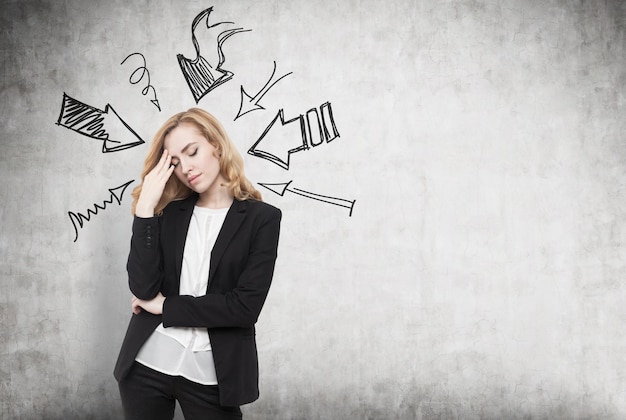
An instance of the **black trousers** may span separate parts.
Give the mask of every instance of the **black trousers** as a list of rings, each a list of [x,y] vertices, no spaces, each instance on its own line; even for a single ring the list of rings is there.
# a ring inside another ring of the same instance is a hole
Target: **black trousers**
[[[239,407],[224,407],[219,404],[219,391],[218,386],[209,386],[196,383],[180,376],[172,376],[161,373],[136,362],[131,371],[119,384],[120,394],[126,420],[173,420],[176,400],[179,404],[186,420],[227,420],[242,419],[242,413]]]

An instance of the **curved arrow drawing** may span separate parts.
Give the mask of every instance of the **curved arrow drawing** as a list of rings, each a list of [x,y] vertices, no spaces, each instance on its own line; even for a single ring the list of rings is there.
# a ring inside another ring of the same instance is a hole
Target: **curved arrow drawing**
[[[191,60],[186,58],[181,54],[177,54],[179,65],[196,103],[213,89],[230,80],[234,76],[234,72],[221,68],[225,61],[225,56],[222,49],[224,42],[233,35],[242,32],[247,32],[252,31],[241,28],[235,28],[226,30],[219,33],[214,40],[216,44],[214,47],[216,55],[209,61],[200,54],[200,47],[195,35],[196,28],[204,18],[206,21],[206,28],[211,29],[223,24],[234,24],[234,22],[220,22],[210,25],[209,19],[214,7],[210,7],[196,16],[192,23],[192,41],[197,55],[195,59]]]
[[[94,210],[90,209],[87,210],[87,215],[73,213],[68,211],[68,215],[73,225],[75,232],[75,237],[73,242],[76,242],[78,238],[78,233],[77,222],[81,230],[86,222],[90,221],[91,217],[97,215],[99,210],[105,210],[108,204],[113,204],[114,198],[118,205],[121,205],[121,201],[126,188],[135,180],[131,180],[115,188],[109,189],[110,195],[109,199],[104,201],[102,205],[94,204]]]
[[[104,111],[83,103],[71,97],[64,93],[63,98],[62,109],[56,124],[67,128],[94,139],[101,140],[104,142],[102,152],[105,153],[114,152],[134,147],[144,143],[144,142],[132,129],[129,125],[124,122],[111,105],[107,104]]]
[[[292,74],[292,71],[280,77],[272,83],[271,82],[274,77],[276,70],[276,61],[274,61],[274,68],[272,73],[268,81],[254,97],[250,96],[245,90],[243,86],[241,86],[241,96],[240,107],[235,120],[244,115],[250,112],[261,109],[266,109],[259,104],[259,102],[268,91],[276,84],[281,80],[287,76]]]
[[[139,55],[143,61],[143,65],[136,68],[130,76],[128,82],[134,85],[139,83],[146,75],[147,79],[146,86],[142,89],[141,93],[145,96],[152,90],[153,96],[154,99],[150,99],[150,102],[157,107],[157,108],[161,113],[161,108],[158,100],[156,90],[152,84],[151,86],[151,80],[149,71],[146,66],[147,66],[146,60],[143,54],[138,52],[136,52],[129,55],[122,61],[120,65],[123,65],[131,56]]]
[[[284,183],[258,183],[263,187],[283,197],[286,192],[290,192],[307,198],[350,209],[349,216],[351,217],[356,200],[349,200],[333,197],[318,194],[302,190],[294,187],[289,187],[294,180]]]

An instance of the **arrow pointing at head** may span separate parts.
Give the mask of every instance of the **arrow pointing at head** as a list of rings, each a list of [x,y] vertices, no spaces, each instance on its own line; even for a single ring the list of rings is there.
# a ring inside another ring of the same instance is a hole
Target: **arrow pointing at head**
[[[266,159],[288,170],[289,168],[290,155],[299,151],[309,149],[306,140],[304,115],[300,115],[285,122],[284,110],[280,109],[277,114],[257,141],[248,151],[249,154]],[[300,125],[293,124],[300,129],[297,133],[292,133],[294,137],[299,137],[299,144],[295,147],[290,146],[292,137],[288,136],[278,136],[274,135],[273,140],[268,140],[264,142],[264,149],[260,149],[260,143],[264,140],[269,138],[268,134],[276,124],[279,119],[282,128],[289,124],[298,121]],[[285,145],[285,140],[290,144]]]
[[[240,107],[237,115],[234,120],[236,120],[240,117],[250,112],[261,109],[266,109],[258,103],[266,93],[276,84],[281,80],[291,74],[292,74],[292,71],[280,77],[275,81],[271,83],[274,76],[276,72],[276,63],[274,60],[274,68],[272,73],[268,81],[254,97],[250,96],[245,90],[243,86],[241,86],[241,98]]]
[[[333,197],[318,194],[306,191],[290,186],[293,181],[291,181],[284,183],[260,183],[258,184],[283,197],[286,192],[289,192],[311,199],[350,209],[349,216],[351,217],[354,206],[356,200],[349,200]]]
[[[178,62],[184,77],[191,91],[196,103],[211,91],[222,84],[227,82],[232,79],[234,73],[222,67],[225,62],[225,56],[223,50],[223,45],[228,38],[238,33],[252,31],[241,28],[235,28],[227,29],[221,32],[216,36],[211,35],[209,41],[211,45],[203,44],[204,50],[212,50],[211,54],[208,58],[200,54],[200,45],[196,37],[196,29],[204,19],[206,28],[209,32],[213,33],[218,26],[234,24],[234,22],[220,22],[213,24],[209,23],[210,18],[213,11],[213,6],[199,13],[193,20],[191,29],[192,33],[192,40],[196,54],[196,59],[188,59],[182,54],[177,54]]]
[[[122,185],[118,187],[109,189],[109,191],[111,194],[111,199],[115,199],[116,200],[118,205],[121,205],[121,200],[122,202],[123,195],[129,185],[133,182],[135,181],[131,180]],[[111,203],[112,205],[112,200]]]
[[[277,114],[260,137],[248,151],[249,154],[266,159],[289,171],[290,155],[303,150],[307,150],[311,147],[316,147],[324,143],[329,143],[339,136],[335,123],[330,102],[326,102],[319,107],[310,108],[307,112],[285,122],[284,110],[280,109]],[[298,120],[300,130],[298,134],[294,132],[285,135],[285,126]],[[299,133],[300,141],[297,146],[293,147],[294,139]],[[277,125],[279,119],[282,127],[277,136],[277,129],[272,129]],[[272,130],[272,137],[268,136]]]
[[[93,205],[93,209],[89,208],[86,215],[79,213],[68,211],[68,215],[73,225],[75,233],[74,243],[78,238],[78,228],[83,228],[85,223],[90,221],[92,216],[97,215],[99,211],[103,211],[106,210],[108,204],[113,204],[114,200],[120,205],[125,191],[130,184],[135,181],[131,180],[115,188],[109,189],[110,197],[101,204],[96,203]]]
[[[105,153],[123,150],[137,146],[145,142],[132,130],[130,126],[123,121],[111,105],[107,104],[104,111],[83,103],[71,97],[64,93],[62,107],[58,120],[56,124],[67,128],[77,132],[85,136],[104,142],[102,152]]]

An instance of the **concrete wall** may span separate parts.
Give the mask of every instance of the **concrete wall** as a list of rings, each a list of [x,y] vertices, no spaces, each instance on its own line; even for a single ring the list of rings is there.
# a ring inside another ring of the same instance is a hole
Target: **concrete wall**
[[[122,413],[112,370],[130,314],[125,264],[130,234],[130,191],[138,182],[148,141],[167,116],[197,104],[177,60],[177,54],[194,59],[191,22],[203,10],[214,5],[210,23],[233,22],[209,29],[199,25],[196,35],[202,56],[215,66],[217,59],[216,35],[223,30],[240,28],[221,47],[233,77],[198,100],[197,105],[214,113],[223,123],[245,157],[248,176],[256,183],[277,184],[292,181],[281,196],[261,186],[265,199],[283,210],[282,236],[273,287],[258,325],[262,398],[244,409],[248,419],[545,419],[622,418],[626,417],[625,313],[626,231],[625,52],[626,6],[623,1],[320,1],[46,1],[3,1],[0,10],[0,45],[2,53],[0,152],[0,417],[8,419],[118,419]],[[108,142],[98,130],[76,123],[71,110],[104,120]],[[308,116],[313,136],[302,139],[298,122],[270,125],[282,109],[285,120]],[[239,116],[242,86],[264,108]],[[320,138],[314,110],[330,133]]]

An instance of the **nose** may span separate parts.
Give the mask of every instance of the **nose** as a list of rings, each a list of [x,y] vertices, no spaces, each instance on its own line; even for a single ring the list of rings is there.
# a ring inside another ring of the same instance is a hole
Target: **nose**
[[[179,165],[182,173],[186,175],[187,174],[191,171],[192,167],[191,165],[185,162],[186,161],[182,159],[179,161]]]

